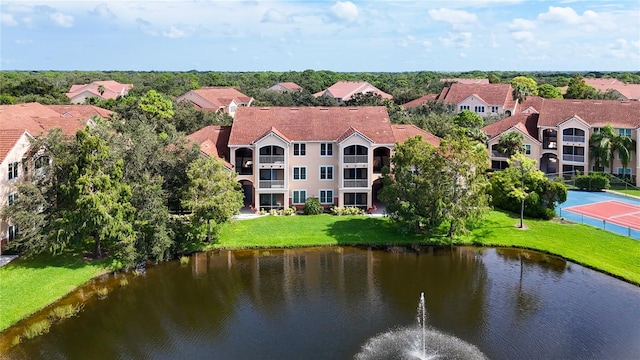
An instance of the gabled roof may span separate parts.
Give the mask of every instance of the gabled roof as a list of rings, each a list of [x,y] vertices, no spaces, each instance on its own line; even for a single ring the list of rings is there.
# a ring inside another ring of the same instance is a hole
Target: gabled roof
[[[640,100],[640,84],[627,84],[616,79],[612,78],[584,78],[585,83],[597,89],[597,90],[605,92],[609,90],[615,90],[627,99],[632,100]]]
[[[464,84],[454,83],[449,87],[443,89],[438,98],[440,100],[450,103],[458,104],[470,96],[475,95],[479,97],[489,105],[501,106],[505,109],[515,109],[516,102],[513,98],[513,89],[510,84]]]
[[[200,89],[190,91],[177,98],[177,101],[189,100],[201,108],[217,109],[227,107],[233,102],[237,104],[250,104],[254,98],[243,94],[233,87],[204,87]],[[206,103],[207,102],[214,105],[212,106]],[[201,102],[199,99],[205,100]]]
[[[354,94],[371,92],[380,95],[384,99],[392,99],[393,96],[384,92],[367,82],[359,81],[338,81],[327,89],[313,95],[317,97],[322,96],[330,96],[334,98],[342,99],[342,101],[348,101]]]
[[[281,91],[287,91],[291,92],[303,90],[303,88],[297,84],[293,82],[281,82],[270,87],[266,90]]]
[[[488,78],[477,79],[471,78],[442,78],[441,77],[440,82],[452,83],[469,84],[489,84],[489,82]]]
[[[489,140],[491,140],[512,128],[516,127],[524,133],[529,135],[532,138],[538,140],[538,135],[537,126],[539,119],[539,114],[535,113],[530,114],[522,113],[518,113],[516,114],[493,123],[482,128],[481,130],[487,134]]]
[[[72,85],[71,89],[66,95],[72,99],[76,96],[84,92],[88,92],[93,95],[105,99],[114,99],[120,96],[126,95],[133,86],[132,84],[121,84],[112,80],[106,81],[96,81],[88,84]],[[100,86],[104,87],[104,93],[101,95],[98,89]]]
[[[22,136],[26,134],[28,136],[29,133],[25,130],[15,129],[9,129],[5,130],[0,130],[0,163],[4,161],[6,157],[12,149]]]
[[[231,126],[207,126],[185,137],[187,141],[198,143],[201,151],[209,156],[214,156],[228,162],[230,158],[228,144],[231,131]]]
[[[273,128],[278,129],[282,136],[291,141],[323,141],[332,142],[351,127],[358,129],[360,133],[376,143],[391,144],[395,143],[388,114],[384,106],[376,107],[359,107],[355,108],[339,107],[302,107],[298,108],[280,107],[266,107],[262,108],[250,107],[244,107],[238,108],[233,124],[229,141],[230,146],[250,145]]]
[[[359,131],[355,128],[351,126],[336,139],[335,138],[335,142],[340,143],[344,141],[350,137],[354,135],[358,135],[366,140],[371,143],[375,143],[374,142],[361,132]]]
[[[423,105],[427,104],[430,100],[435,100],[438,98],[438,94],[428,94],[408,102],[403,105],[404,108],[414,108]]]
[[[441,139],[438,137],[414,125],[397,124],[393,124],[392,129],[396,143],[402,143],[409,138],[419,135],[426,141],[435,146],[439,146]]]
[[[636,101],[602,100],[580,100],[558,99],[545,99],[540,110],[540,117],[538,122],[538,126],[543,127],[555,127],[567,120],[576,116],[586,123],[593,127],[602,127],[609,123],[616,128],[635,128],[640,127],[640,102]]]
[[[253,143],[257,142],[270,135],[273,134],[279,138],[284,142],[287,143],[291,143],[292,141],[274,127],[272,126],[270,129],[260,136]]]

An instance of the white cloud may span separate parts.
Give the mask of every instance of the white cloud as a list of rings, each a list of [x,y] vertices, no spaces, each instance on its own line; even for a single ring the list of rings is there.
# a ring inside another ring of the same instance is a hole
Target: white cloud
[[[72,16],[63,14],[59,12],[57,12],[50,15],[50,19],[58,26],[63,27],[72,27],[73,25],[74,18]]]
[[[33,43],[33,40],[27,39],[18,39],[14,41],[16,44],[21,45],[29,44]]]
[[[533,33],[529,31],[516,31],[518,32],[513,32],[511,35],[514,40],[521,41],[532,42],[536,39]]]
[[[331,7],[332,13],[339,19],[344,21],[351,22],[355,21],[359,14],[358,7],[353,3],[349,1],[343,2],[339,1]]]
[[[539,14],[537,18],[542,21],[557,22],[561,22],[572,25],[576,25],[580,23],[580,16],[572,8],[568,7],[559,7],[551,6],[548,8],[548,12]]]
[[[90,13],[94,15],[103,17],[108,18],[115,18],[115,16],[114,12],[110,10],[109,6],[105,3],[102,3],[95,7]]]
[[[437,21],[450,23],[454,28],[460,28],[475,24],[478,20],[476,15],[462,10],[455,10],[444,8],[439,9],[432,9],[428,11],[428,14],[431,19]]]
[[[612,55],[617,58],[624,59],[633,59],[638,60],[640,57],[640,40],[636,41],[628,41],[624,39],[618,39],[613,43],[609,44],[608,47]]]
[[[430,48],[432,46],[432,42],[428,40],[426,40],[422,42],[422,45],[426,48]]]
[[[467,58],[467,54],[463,52],[461,52],[460,54],[459,52],[459,57],[465,59],[463,58]]]
[[[169,38],[175,39],[176,38],[182,38],[187,36],[187,35],[186,31],[175,26],[170,26],[169,30],[162,33],[163,36]]]
[[[14,26],[18,25],[18,22],[14,19],[12,14],[9,14],[4,13],[0,14],[0,24],[3,26]]]
[[[292,21],[287,15],[274,8],[270,8],[265,11],[261,21],[263,23],[276,23],[280,24],[291,23]]]
[[[509,28],[510,30],[519,31],[523,31],[532,30],[536,28],[536,23],[533,21],[520,18],[516,18],[509,24]]]
[[[472,34],[469,32],[452,33],[450,32],[446,38],[440,37],[439,39],[444,46],[451,47],[462,47],[467,48],[471,46],[471,42]]]

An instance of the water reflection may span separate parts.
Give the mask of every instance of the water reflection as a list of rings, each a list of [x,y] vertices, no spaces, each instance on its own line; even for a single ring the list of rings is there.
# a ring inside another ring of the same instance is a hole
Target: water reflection
[[[130,278],[127,287],[114,286],[105,301],[90,296],[81,315],[53,327],[50,333],[11,349],[6,355],[10,358],[112,359],[116,358],[325,359],[329,358],[344,359],[353,357],[370,338],[394,328],[415,324],[416,298],[424,291],[429,326],[475,345],[491,359],[579,358],[622,359],[640,353],[640,288],[543,254],[517,250],[469,248],[392,249],[388,251],[336,247],[286,250],[217,251],[192,255],[188,265],[171,262],[149,268],[144,276]]]

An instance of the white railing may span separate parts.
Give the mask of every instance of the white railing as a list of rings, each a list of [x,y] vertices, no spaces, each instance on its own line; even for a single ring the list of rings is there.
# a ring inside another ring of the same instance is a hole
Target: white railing
[[[577,155],[563,154],[563,161],[582,162],[586,161],[585,160],[585,156],[583,155]]]
[[[368,163],[368,155],[344,155],[344,160],[343,158],[344,163]]]
[[[263,164],[271,164],[284,163],[284,155],[260,155],[259,158],[259,162]]]
[[[260,180],[259,183],[259,188],[284,188],[284,180]]]
[[[347,179],[343,180],[343,187],[346,188],[367,188],[368,186],[368,180],[366,179]]]
[[[491,156],[494,157],[507,158],[507,156],[503,153],[494,150],[494,151],[491,152]]]
[[[580,142],[584,143],[585,141],[585,136],[579,136],[563,135],[563,141],[568,142]]]

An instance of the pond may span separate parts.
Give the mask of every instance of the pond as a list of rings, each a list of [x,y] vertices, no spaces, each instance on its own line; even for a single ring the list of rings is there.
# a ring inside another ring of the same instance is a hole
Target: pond
[[[424,248],[417,251],[400,248],[381,250],[333,247],[287,250],[222,251],[194,254],[186,266],[175,261],[152,266],[138,276],[128,275],[127,286],[113,286],[105,299],[87,295],[97,283],[90,284],[65,300],[87,297],[81,314],[53,326],[49,333],[15,346],[4,355],[11,359],[182,359],[338,359],[367,358],[363,346],[378,335],[415,327],[420,295],[424,293],[424,313],[428,330],[460,339],[492,359],[633,359],[640,355],[640,288],[575,264],[544,254],[519,250],[465,247],[440,249]],[[103,280],[105,284],[117,284],[122,275]],[[408,352],[397,358],[411,358]]]

